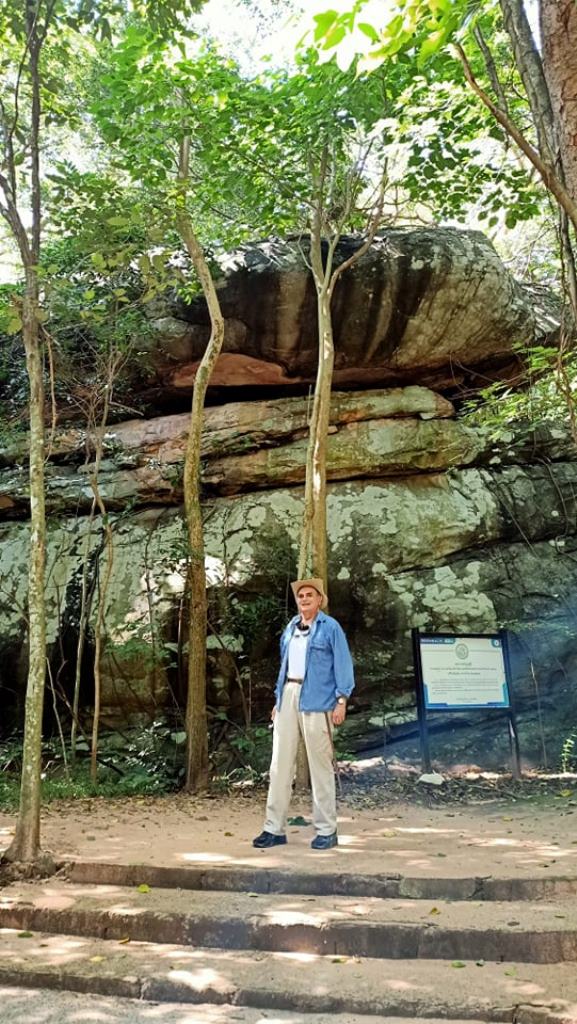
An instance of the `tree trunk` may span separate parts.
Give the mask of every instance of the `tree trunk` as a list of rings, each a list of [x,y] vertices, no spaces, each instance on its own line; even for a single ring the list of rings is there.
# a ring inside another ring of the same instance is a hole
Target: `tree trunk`
[[[544,160],[552,166],[556,163],[555,122],[548,88],[544,73],[541,57],[535,43],[524,5],[523,0],[500,0],[504,24],[511,41],[516,66],[522,80],[529,102],[536,131],[540,153]]]
[[[559,149],[558,130],[542,59],[535,42],[527,16],[523,0],[499,0],[505,27],[511,40],[516,65],[526,91],[536,131],[539,151],[546,164],[554,169],[561,183],[566,184],[565,172]],[[574,316],[577,320],[577,273],[567,214],[559,204],[559,238],[567,288]]]
[[[25,709],[25,721],[22,772],[19,813],[14,840],[6,853],[7,860],[33,862],[39,858],[40,841],[41,763],[42,728],[46,666],[46,631],[44,589],[46,540],[44,482],[44,394],[42,352],[39,341],[38,304],[38,283],[36,266],[26,268],[25,291],[23,299],[23,337],[30,390],[29,405],[30,445],[30,555],[28,597],[29,635],[29,665]]]
[[[334,346],[330,302],[330,292],[324,283],[317,292],[317,301],[319,344],[319,356],[307,455],[304,506],[298,572],[299,578],[314,576],[322,578],[326,589],[327,585],[326,472],[326,451],[330,420],[330,407],[334,360]]]
[[[540,24],[543,52],[543,65],[556,127],[557,138],[566,187],[573,200],[577,203],[577,5],[574,0],[540,0]]]
[[[17,209],[16,178],[12,145],[8,146],[10,183],[1,175],[0,182],[8,206],[2,212],[11,227],[21,255],[25,276],[25,287],[22,305],[22,331],[29,385],[30,464],[30,559],[28,579],[29,661],[25,709],[25,720],[19,814],[14,839],[5,855],[11,861],[37,862],[40,852],[40,828],[42,725],[46,671],[46,627],[45,594],[46,536],[44,471],[45,451],[43,363],[38,310],[39,294],[38,267],[41,227],[40,146],[41,98],[39,61],[42,42],[38,30],[36,5],[30,0],[26,2],[28,68],[31,88],[30,125],[29,133],[31,226],[29,238]]]
[[[195,378],[189,431],[184,468],[184,492],[189,550],[189,619],[188,682],[186,716],[185,721],[187,737],[187,759],[185,789],[189,792],[196,792],[206,787],[208,779],[208,732],[206,702],[206,666],[207,608],[204,536],[200,498],[201,437],[202,433],[204,405],[207,387],[224,340],[224,321],[215,287],[202,249],[197,239],[187,214],[183,212],[177,216],[177,228],[190,256],[207,302],[211,324],[211,334]]]

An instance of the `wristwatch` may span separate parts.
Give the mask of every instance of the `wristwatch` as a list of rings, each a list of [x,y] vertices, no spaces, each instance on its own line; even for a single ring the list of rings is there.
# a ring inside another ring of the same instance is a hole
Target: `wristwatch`
[[[338,696],[336,702],[337,704],[342,705],[346,705],[347,702],[345,697],[343,696]]]

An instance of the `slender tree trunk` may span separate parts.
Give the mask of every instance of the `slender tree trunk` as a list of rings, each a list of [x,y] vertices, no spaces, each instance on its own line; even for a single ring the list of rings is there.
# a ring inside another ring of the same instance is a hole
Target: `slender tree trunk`
[[[577,5],[575,0],[540,0],[540,23],[543,51],[543,65],[556,127],[557,138],[566,187],[573,201],[577,203]]]
[[[38,283],[36,266],[26,268],[25,291],[23,302],[23,337],[30,391],[29,404],[30,444],[30,554],[28,596],[29,634],[29,663],[25,710],[25,722],[19,815],[14,839],[6,854],[8,860],[34,862],[40,853],[40,820],[42,724],[46,670],[46,631],[44,590],[46,537],[44,479],[44,396],[42,351],[39,343],[38,304]]]
[[[101,681],[101,667],[106,607],[106,601],[113,569],[114,551],[112,530],[106,508],[99,489],[96,472],[90,479],[96,503],[100,513],[105,539],[106,567],[103,579],[98,593],[98,607],[95,625],[95,640],[93,670],[94,680],[94,706],[91,739],[91,764],[90,771],[92,784],[97,784],[99,731],[101,707],[102,686]]]
[[[304,507],[298,572],[299,578],[314,576],[322,578],[326,589],[327,580],[326,448],[330,422],[330,407],[334,360],[334,345],[330,303],[330,292],[325,282],[319,284],[317,295],[317,305],[319,344],[319,355],[307,453]]]
[[[70,736],[71,759],[73,764],[76,759],[76,749],[79,720],[80,693],[82,666],[89,617],[90,605],[88,589],[88,579],[90,552],[90,547],[96,503],[94,498],[88,520],[88,527],[82,565],[81,597],[76,654],[75,674],[72,707],[72,720]]]
[[[298,578],[321,577],[328,595],[327,522],[327,481],[326,466],[334,360],[334,342],[331,307],[334,288],[339,276],[352,266],[369,248],[373,241],[382,216],[384,197],[384,178],[381,184],[378,199],[370,221],[365,241],[351,257],[335,268],[334,257],[343,226],[351,211],[355,192],[352,182],[347,193],[342,222],[337,225],[330,238],[326,239],[325,197],[324,192],[327,180],[329,148],[325,147],[316,182],[316,197],[311,236],[311,266],[317,294],[317,313],[319,348],[317,372],[307,451],[304,504],[298,567]],[[308,766],[304,744],[300,739],[297,757],[296,787],[301,790],[307,788],[309,780]],[[323,261],[323,240],[328,248]]]
[[[554,115],[541,57],[537,48],[526,12],[523,0],[500,0],[500,5],[506,30],[511,41],[516,66],[522,80],[529,102],[536,131],[540,153],[544,160],[553,167],[557,161]],[[500,106],[505,109],[503,102]]]
[[[114,383],[122,362],[121,354],[111,354],[108,361],[101,419],[98,428],[95,432],[95,453],[93,470],[89,476],[90,485],[93,492],[93,503],[99,510],[105,539],[106,567],[98,595],[98,606],[95,627],[94,672],[94,707],[91,742],[91,780],[94,785],[97,781],[99,732],[102,690],[101,679],[101,665],[107,597],[113,570],[114,554],[113,534],[107,509],[99,487],[99,474],[103,453],[105,435],[113,393]]]
[[[200,495],[201,440],[206,390],[224,340],[224,321],[215,287],[202,249],[186,215],[179,215],[178,229],[193,263],[207,302],[211,323],[211,334],[195,378],[189,431],[184,468],[184,491],[189,547],[189,582],[190,588],[189,621],[188,680],[186,716],[187,753],[186,790],[192,792],[206,787],[208,779],[208,731],[206,707],[206,650],[208,609],[207,605],[204,536]]]
[[[17,209],[16,180],[11,144],[8,149],[13,163],[9,169],[10,182],[0,175],[0,186],[6,198],[6,205],[2,212],[12,229],[20,250],[25,276],[25,288],[22,307],[22,331],[29,385],[30,465],[30,557],[28,585],[29,646],[29,664],[25,708],[25,722],[19,815],[14,839],[6,853],[7,860],[35,862],[40,855],[40,824],[42,725],[46,671],[46,628],[45,595],[46,533],[44,468],[45,448],[43,363],[38,311],[39,295],[38,267],[41,226],[40,153],[40,125],[41,113],[39,61],[42,42],[39,36],[36,5],[30,0],[26,1],[28,67],[31,87],[30,150],[30,167],[31,224],[29,239]]]
[[[561,183],[566,186],[566,174],[559,147],[559,132],[542,58],[536,45],[523,0],[499,0],[505,27],[510,38],[517,68],[521,77],[529,102],[537,136],[539,152],[545,163],[554,169]],[[566,285],[574,316],[577,321],[577,272],[567,213],[559,203],[559,238],[565,274]],[[497,91],[501,108],[508,114],[508,110]]]
[[[202,248],[197,238],[186,208],[186,195],[189,167],[189,139],[185,138],[180,146],[179,181],[181,190],[176,218],[177,229],[185,245],[202,288],[207,305],[211,324],[211,334],[195,377],[189,430],[184,468],[184,493],[189,549],[189,574],[188,683],[185,722],[187,738],[187,755],[185,787],[188,792],[196,792],[206,787],[208,780],[208,728],[206,702],[206,648],[208,625],[204,537],[200,493],[201,441],[206,391],[224,340],[224,320],[215,286]]]

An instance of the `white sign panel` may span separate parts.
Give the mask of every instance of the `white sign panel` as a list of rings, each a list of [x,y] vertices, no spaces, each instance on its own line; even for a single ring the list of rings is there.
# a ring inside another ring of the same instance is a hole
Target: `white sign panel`
[[[490,707],[510,707],[502,640],[498,637],[485,637],[463,636],[447,637],[419,636],[423,685],[426,709],[435,710]]]

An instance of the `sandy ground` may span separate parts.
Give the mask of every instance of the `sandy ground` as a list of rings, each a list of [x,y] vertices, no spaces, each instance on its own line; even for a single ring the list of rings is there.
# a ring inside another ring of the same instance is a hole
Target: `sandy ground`
[[[3,1009],[2,1024],[234,1024],[326,1024],[384,1024],[385,1018],[377,1016],[363,1016],[346,1014],[305,1014],[297,1012],[259,1010],[235,1006],[161,1004],[145,1001],[136,1003],[131,1000],[111,997],[0,987],[0,998]],[[398,1020],[388,1017],[385,1024],[411,1024],[406,1018]],[[446,1024],[446,1021],[428,1019],[426,1024]],[[455,1020],[451,1024],[466,1024]]]
[[[340,804],[338,848],[320,853],[309,848],[315,831],[310,823],[309,799],[295,799],[290,814],[303,816],[309,825],[289,825],[287,846],[264,851],[252,849],[251,840],[262,828],[265,796],[241,793],[221,798],[192,798],[179,794],[156,798],[106,799],[53,803],[42,812],[42,844],[59,859],[79,859],[132,864],[263,866],[363,873],[392,873],[415,876],[444,877],[494,876],[499,877],[577,877],[577,807],[561,797],[542,806],[525,803],[498,801],[470,806],[443,805],[429,809],[399,803],[367,810]],[[9,844],[15,821],[14,815],[0,815],[0,850]]]

